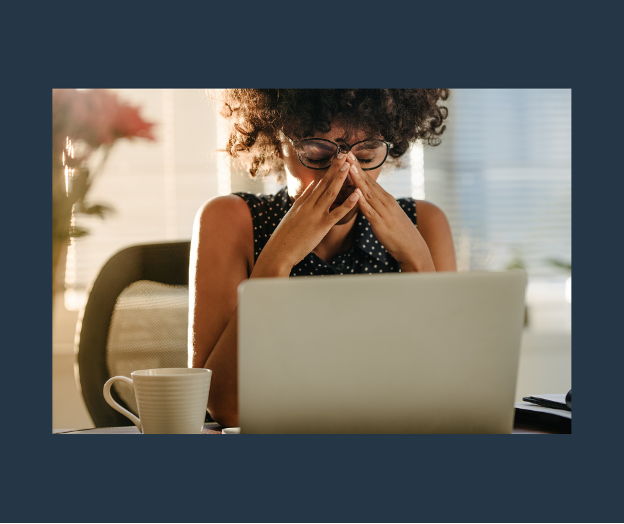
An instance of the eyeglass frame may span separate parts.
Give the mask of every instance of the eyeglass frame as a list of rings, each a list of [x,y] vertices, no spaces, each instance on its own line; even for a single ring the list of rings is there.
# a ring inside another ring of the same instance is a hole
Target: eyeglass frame
[[[325,141],[334,144],[337,148],[336,154],[330,163],[330,164],[324,167],[310,167],[303,162],[298,151],[297,152],[297,156],[303,166],[309,169],[318,170],[328,169],[331,166],[337,155],[342,152],[349,153],[353,147],[361,143],[371,140],[375,140],[384,143],[386,146],[386,154],[382,162],[377,166],[370,168],[361,167],[361,169],[365,171],[377,169],[383,165],[387,159],[389,152],[393,147],[392,143],[379,139],[369,138],[362,140],[350,145],[348,143],[346,149],[339,144],[333,141],[328,139],[311,137],[305,138],[299,141],[294,140],[281,131],[284,135],[291,143],[295,148],[301,142],[305,140],[312,140]]]

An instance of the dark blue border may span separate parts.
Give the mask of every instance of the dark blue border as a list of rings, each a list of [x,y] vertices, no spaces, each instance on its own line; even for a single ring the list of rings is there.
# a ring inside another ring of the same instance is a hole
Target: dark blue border
[[[622,298],[620,290],[622,167],[614,152],[619,153],[622,121],[618,85],[612,77],[619,61],[610,56],[617,46],[618,18],[598,1],[579,9],[568,3],[449,3],[401,5],[343,3],[304,5],[282,2],[249,6],[179,3],[143,6],[116,3],[7,7],[5,23],[16,30],[3,38],[7,67],[4,77],[5,210],[5,307],[11,319],[3,345],[4,475],[3,519],[16,522],[215,521],[414,521],[445,522],[621,521],[622,435],[622,345],[619,330]],[[51,87],[552,87],[573,89],[573,169],[575,290],[574,321],[575,419],[573,436],[364,436],[238,437],[233,439],[51,436],[51,396],[49,240],[51,210],[49,177]]]

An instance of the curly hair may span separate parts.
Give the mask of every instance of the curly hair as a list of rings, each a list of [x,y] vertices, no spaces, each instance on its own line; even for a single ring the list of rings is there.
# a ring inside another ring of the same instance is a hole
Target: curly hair
[[[252,177],[263,177],[270,173],[277,173],[279,182],[283,182],[284,166],[279,156],[280,140],[279,130],[294,139],[299,139],[330,131],[332,123],[339,123],[344,129],[345,140],[353,130],[362,130],[371,135],[377,135],[394,145],[389,154],[394,159],[401,157],[409,148],[410,144],[418,140],[432,146],[437,146],[446,127],[443,123],[448,115],[447,108],[437,103],[448,99],[449,89],[226,89],[221,92],[222,115],[230,125],[229,139],[225,151],[245,167]]]

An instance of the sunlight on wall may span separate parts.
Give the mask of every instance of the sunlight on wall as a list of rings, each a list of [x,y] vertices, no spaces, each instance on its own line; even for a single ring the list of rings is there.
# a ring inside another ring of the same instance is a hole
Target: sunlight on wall
[[[231,175],[229,158],[226,153],[219,152],[217,155],[217,168],[218,194],[221,196],[228,195],[232,192],[231,187]],[[217,142],[222,147],[227,144],[228,138],[228,128],[227,123],[224,118],[217,116]]]
[[[424,157],[423,146],[421,142],[417,142],[412,148],[410,152],[411,176],[411,195],[413,199],[425,200],[425,185],[424,162]]]

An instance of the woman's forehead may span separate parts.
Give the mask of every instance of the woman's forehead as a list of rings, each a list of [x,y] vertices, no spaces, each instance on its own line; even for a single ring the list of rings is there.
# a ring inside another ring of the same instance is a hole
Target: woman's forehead
[[[382,138],[377,136],[371,136],[369,132],[364,129],[350,129],[347,133],[342,125],[334,124],[328,133],[322,133],[318,132],[313,135],[314,138],[322,138],[334,141],[334,142],[351,144],[370,138]]]

